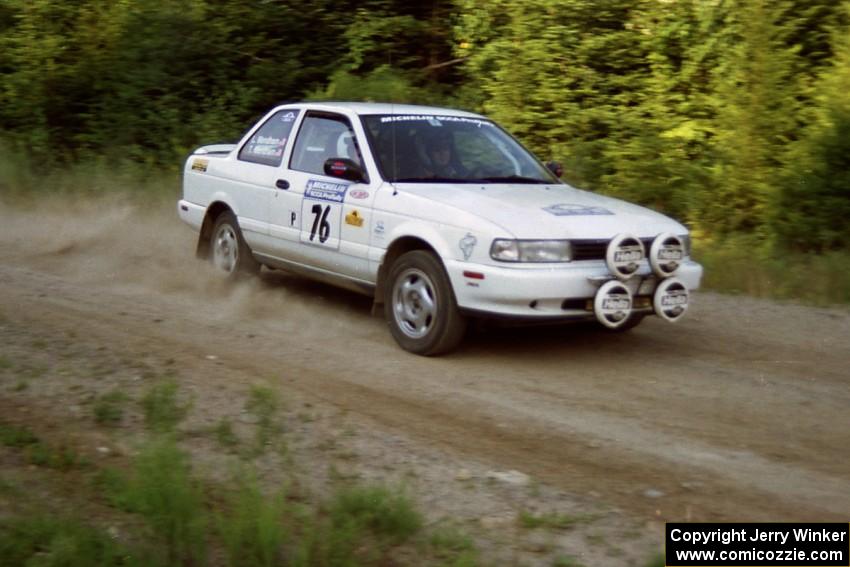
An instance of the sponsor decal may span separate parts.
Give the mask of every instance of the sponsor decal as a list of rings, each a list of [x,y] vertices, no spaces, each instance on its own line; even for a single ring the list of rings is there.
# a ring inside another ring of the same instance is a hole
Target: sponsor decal
[[[640,248],[635,246],[627,247],[623,246],[624,249],[617,250],[614,255],[614,261],[618,263],[625,262],[638,262],[643,258],[643,254]]]
[[[380,238],[383,237],[385,230],[385,226],[383,221],[382,220],[378,220],[375,224],[373,231],[376,236]]]
[[[441,126],[443,122],[449,122],[473,124],[479,127],[485,126],[494,127],[492,123],[484,120],[464,117],[454,116],[422,115],[394,115],[381,118],[381,123],[420,121],[427,121],[433,126]]]
[[[353,210],[345,216],[345,220],[346,224],[351,225],[357,227],[362,227],[365,218],[361,216],[358,210]]]
[[[206,172],[208,167],[208,159],[195,159],[192,164],[191,169],[195,171],[202,172]]]
[[[365,199],[369,197],[370,193],[367,191],[357,189],[359,190],[354,190],[349,193],[350,196],[354,199]]]
[[[459,242],[459,247],[463,254],[465,260],[469,260],[476,244],[477,244],[477,240],[475,236],[468,232]]]
[[[343,203],[348,185],[344,184],[328,182],[317,180],[308,180],[304,195],[304,199],[310,199],[328,201],[338,203]]]
[[[282,115],[280,118],[282,122],[292,122],[295,118],[296,116],[294,112],[290,111]]]
[[[331,164],[330,169],[334,174],[338,175],[342,175],[346,170],[346,166],[344,162],[340,161],[336,161]]]
[[[681,260],[683,257],[683,253],[681,249],[669,248],[662,248],[658,254],[659,259],[666,260]]]
[[[631,307],[631,303],[627,297],[619,296],[612,296],[614,295],[604,298],[602,305],[602,309],[609,311],[616,311],[627,310]]]
[[[555,216],[585,216],[608,215],[614,215],[615,213],[603,207],[564,203],[560,203],[544,207],[543,210]]]

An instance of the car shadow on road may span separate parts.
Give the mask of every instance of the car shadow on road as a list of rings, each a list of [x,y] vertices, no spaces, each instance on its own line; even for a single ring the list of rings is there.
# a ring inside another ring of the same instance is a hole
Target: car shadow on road
[[[473,319],[469,321],[469,327],[464,341],[456,351],[446,356],[461,359],[479,357],[483,355],[510,358],[568,357],[590,355],[594,356],[638,354],[646,347],[654,322],[647,320],[639,328],[623,333],[611,333],[592,321],[568,322],[541,324],[520,324]],[[376,330],[385,325],[381,311],[372,316],[372,299],[364,295],[279,270],[263,270],[260,278],[261,284],[270,292],[280,291],[287,293],[287,301],[297,301],[313,308],[320,309],[328,318],[340,313],[346,313],[357,320],[359,325],[368,325]],[[388,342],[392,342],[388,330],[386,336]]]

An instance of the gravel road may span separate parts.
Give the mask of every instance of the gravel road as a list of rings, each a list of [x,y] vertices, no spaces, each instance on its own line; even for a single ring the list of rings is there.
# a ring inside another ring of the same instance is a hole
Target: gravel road
[[[688,317],[674,326],[652,318],[630,333],[611,335],[588,326],[477,330],[456,353],[440,358],[422,358],[405,353],[394,344],[381,317],[372,317],[368,299],[278,272],[264,272],[260,279],[228,287],[193,257],[193,236],[167,207],[101,201],[72,205],[58,202],[33,209],[3,208],[0,216],[0,309],[9,320],[44,326],[73,327],[95,341],[174,357],[200,388],[205,382],[204,359],[214,352],[219,372],[207,387],[218,388],[223,380],[273,373],[287,389],[341,410],[371,428],[395,433],[422,447],[494,470],[515,470],[564,494],[605,503],[635,521],[847,521],[850,506],[850,314],[846,308],[819,308],[698,292]]]

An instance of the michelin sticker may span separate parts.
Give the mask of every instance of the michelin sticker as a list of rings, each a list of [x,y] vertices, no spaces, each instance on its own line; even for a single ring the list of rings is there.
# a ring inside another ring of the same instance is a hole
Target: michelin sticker
[[[300,234],[302,243],[335,249],[339,248],[340,241],[339,237],[342,223],[342,204],[349,185],[318,180],[308,180],[302,201],[301,214],[302,221]]]
[[[614,215],[613,212],[603,207],[564,203],[559,203],[543,208],[544,211],[556,216],[583,216],[606,215]]]
[[[477,243],[476,237],[470,233],[467,233],[459,242],[459,247],[463,254],[465,260],[469,260],[472,254],[474,248]]]
[[[343,203],[348,185],[317,180],[310,180],[307,184],[304,195],[305,199],[311,199],[335,202],[336,203]]]

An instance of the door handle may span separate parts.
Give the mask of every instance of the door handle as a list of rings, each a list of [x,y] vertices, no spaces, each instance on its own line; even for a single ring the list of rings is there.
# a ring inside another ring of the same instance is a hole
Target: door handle
[[[288,181],[283,179],[278,179],[275,184],[278,189],[287,190],[289,189],[290,185]]]

